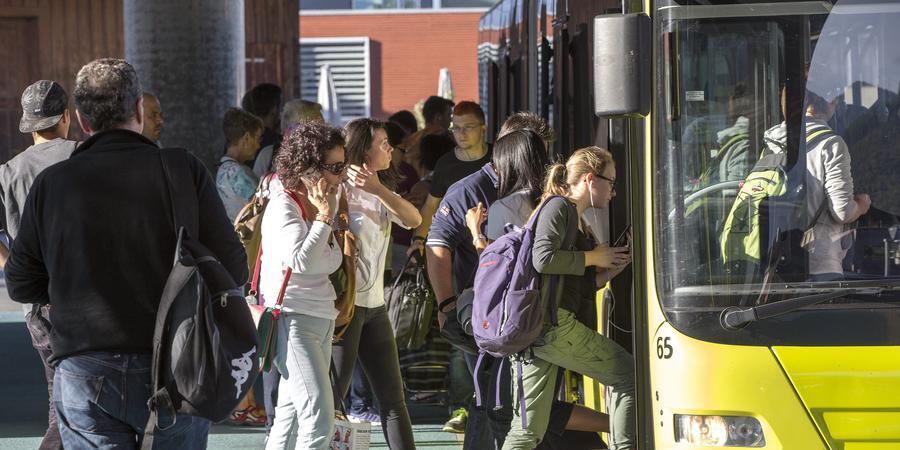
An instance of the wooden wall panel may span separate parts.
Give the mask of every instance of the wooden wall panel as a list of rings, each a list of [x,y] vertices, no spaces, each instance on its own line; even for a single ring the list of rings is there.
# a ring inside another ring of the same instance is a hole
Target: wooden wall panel
[[[0,46],[0,75],[0,160],[6,160],[12,157],[15,149],[22,149],[31,144],[31,138],[17,131],[21,115],[20,96],[13,93],[23,85],[28,85],[38,72],[38,65],[31,55],[38,48],[33,40],[38,36],[37,19],[30,17],[18,17],[14,18],[0,17],[0,42],[5,44]]]
[[[37,40],[31,52],[37,66],[34,74],[24,75],[23,69],[12,66],[11,70],[19,71],[27,81],[20,82],[21,86],[12,86],[5,83],[0,88],[0,98],[16,98],[16,115],[20,116],[22,112],[17,102],[26,86],[37,79],[49,79],[59,82],[69,94],[71,106],[75,75],[80,67],[91,60],[105,56],[122,57],[124,53],[122,10],[122,0],[0,0],[0,18],[33,18],[37,23]],[[26,137],[8,148],[0,148],[0,163],[22,150],[30,144],[30,138]],[[6,128],[0,128],[0,146],[14,139]],[[83,135],[73,122],[69,135],[74,139],[83,139]],[[70,108],[70,115],[74,118],[74,108]],[[17,127],[13,132],[18,133]]]
[[[86,63],[100,57],[124,57],[123,0],[0,0],[0,18],[30,18],[36,20],[37,40],[28,52],[36,66],[36,72],[28,72],[22,65],[7,64],[7,60],[1,60],[5,70],[17,71],[16,77],[4,75],[6,83],[0,83],[0,99],[12,99],[16,110],[7,114],[18,118],[21,114],[18,104],[22,92],[27,85],[38,79],[50,79],[59,82],[70,95],[70,106],[76,72]],[[299,39],[299,3],[295,0],[245,0],[245,12],[247,71],[247,88],[262,82],[272,82],[283,87],[286,100],[299,95],[298,67]],[[24,149],[30,142],[30,137],[22,138],[11,133],[7,127],[0,125],[0,163]],[[75,140],[84,138],[74,121],[69,136]],[[74,119],[74,108],[69,111]],[[21,78],[28,81],[13,81]],[[18,134],[17,127],[12,130]]]
[[[299,54],[299,2],[295,0],[245,0],[246,78],[248,89],[259,83],[268,82],[282,86],[285,100],[299,96],[298,60]]]

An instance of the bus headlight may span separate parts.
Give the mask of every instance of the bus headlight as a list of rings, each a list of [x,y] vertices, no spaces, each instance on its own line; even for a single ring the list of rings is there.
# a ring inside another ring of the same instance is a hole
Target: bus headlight
[[[705,446],[734,447],[765,447],[765,439],[762,427],[759,421],[753,417],[741,416],[718,416],[684,415],[675,414],[674,418],[675,430],[675,442],[680,443],[686,443]]]

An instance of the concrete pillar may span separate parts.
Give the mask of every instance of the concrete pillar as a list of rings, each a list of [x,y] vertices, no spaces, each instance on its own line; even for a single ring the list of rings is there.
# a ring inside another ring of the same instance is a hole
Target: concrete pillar
[[[160,100],[164,120],[163,131],[160,141],[164,147],[184,147],[199,157],[209,168],[213,168],[223,153],[224,143],[221,121],[226,109],[239,104],[245,88],[244,0],[124,0],[125,58],[136,68],[145,91],[154,92]]]

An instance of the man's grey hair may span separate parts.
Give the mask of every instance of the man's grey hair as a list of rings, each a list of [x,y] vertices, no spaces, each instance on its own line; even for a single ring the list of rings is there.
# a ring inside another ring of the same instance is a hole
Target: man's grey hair
[[[285,132],[292,126],[304,121],[321,118],[321,114],[322,106],[318,103],[305,100],[296,99],[288,102],[283,106],[281,117],[281,123],[282,131]]]
[[[123,59],[109,58],[102,58],[90,62],[81,68],[77,74],[74,95],[75,105],[80,115],[94,132],[111,129],[126,123],[136,115],[137,102],[142,97],[142,90],[139,78],[134,68]]]

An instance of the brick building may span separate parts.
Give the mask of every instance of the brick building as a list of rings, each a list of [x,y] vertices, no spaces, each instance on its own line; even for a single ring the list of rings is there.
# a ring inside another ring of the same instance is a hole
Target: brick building
[[[319,68],[326,63],[331,66],[344,120],[367,115],[384,118],[402,109],[412,110],[417,102],[437,93],[440,68],[449,68],[455,100],[478,100],[477,47],[479,18],[493,2],[481,0],[430,2],[406,2],[406,8],[396,8],[396,2],[389,2],[391,9],[379,9],[369,1],[323,1],[303,0],[301,4],[300,22],[301,68],[300,80],[302,97],[315,100]]]

